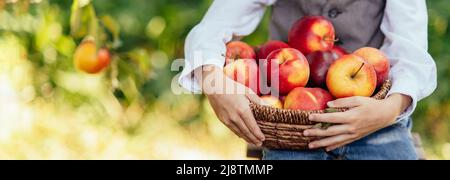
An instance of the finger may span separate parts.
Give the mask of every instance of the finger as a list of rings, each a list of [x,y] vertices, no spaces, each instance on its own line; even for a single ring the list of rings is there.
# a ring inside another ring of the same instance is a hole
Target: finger
[[[262,145],[262,141],[261,141],[252,134],[244,122],[244,120],[239,117],[236,117],[236,120],[232,122],[239,128],[239,129],[242,133],[242,135],[249,139],[252,143],[258,146],[260,146]]]
[[[364,97],[347,97],[349,98],[336,99],[338,100],[328,102],[327,106],[328,105],[331,108],[351,108],[356,107],[361,105],[364,100]]]
[[[313,142],[309,144],[309,148],[312,149],[322,148],[326,147],[333,146],[337,145],[350,140],[352,139],[352,135],[348,134],[343,134],[345,135],[340,135],[331,137],[324,139],[316,141]]]
[[[229,129],[240,138],[244,139],[243,135],[242,137],[242,132],[240,132],[239,128],[235,125],[233,124],[235,123],[230,123],[227,125],[228,129]]]
[[[257,145],[255,144],[249,139],[245,136],[243,134],[240,130],[234,123],[230,123],[228,127],[229,129],[239,137],[243,139],[248,143],[252,144],[253,145]]]
[[[304,131],[304,136],[311,137],[329,137],[344,134],[350,133],[349,130],[349,125],[334,125],[336,126],[332,126],[325,130],[323,129],[309,129]]]
[[[261,141],[253,135],[242,121],[240,122],[235,122],[235,124],[239,129],[242,133],[242,136],[245,137],[246,141],[250,143],[255,145],[256,146],[262,146],[262,141]]]
[[[330,123],[335,124],[342,124],[349,123],[349,118],[351,114],[351,111],[346,111],[348,112],[329,113],[319,114],[312,114],[309,116],[309,120],[311,121],[318,122]]]
[[[246,108],[246,110],[241,114],[240,115],[246,125],[251,131],[255,137],[257,137],[260,141],[264,141],[265,139],[265,137],[258,125],[256,121],[253,116],[252,112],[251,112],[250,108]]]
[[[246,96],[248,99],[250,101],[257,104],[262,105],[267,105],[257,94],[251,93],[249,94],[246,95]]]

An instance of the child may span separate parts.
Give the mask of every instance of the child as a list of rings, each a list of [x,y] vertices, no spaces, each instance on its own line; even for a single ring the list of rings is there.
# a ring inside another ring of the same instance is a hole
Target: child
[[[335,26],[340,45],[350,52],[362,47],[368,46],[381,49],[391,61],[391,76],[393,86],[386,100],[377,100],[361,97],[356,97],[341,99],[329,103],[329,107],[346,107],[352,109],[343,113],[318,114],[309,116],[312,121],[339,124],[326,130],[309,130],[304,132],[304,136],[317,136],[325,138],[310,144],[311,149],[323,148],[327,151],[294,151],[264,150],[264,159],[309,159],[313,160],[324,159],[418,159],[410,137],[411,117],[418,102],[432,93],[437,85],[436,65],[427,51],[427,9],[425,0],[277,0],[215,0],[201,23],[192,30],[186,41],[186,66],[180,79],[182,86],[193,91],[202,91],[208,98],[219,119],[235,133],[248,142],[260,146],[265,138],[258,127],[249,107],[249,101],[260,103],[259,97],[251,92],[243,95],[220,93],[220,89],[242,86],[225,77],[222,70],[227,43],[233,39],[251,34],[261,21],[267,6],[272,6],[271,25],[271,39],[286,41],[289,29],[294,22],[304,16],[317,15],[327,17]],[[225,82],[211,85],[222,80]]]

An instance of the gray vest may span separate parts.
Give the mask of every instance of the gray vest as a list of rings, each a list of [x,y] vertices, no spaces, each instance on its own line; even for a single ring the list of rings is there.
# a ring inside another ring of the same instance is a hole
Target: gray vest
[[[287,41],[289,30],[294,23],[300,18],[307,15],[320,15],[329,19],[334,24],[338,40],[337,45],[341,46],[346,50],[351,52],[361,47],[369,46],[377,48],[381,47],[384,40],[384,36],[380,29],[380,25],[383,18],[386,0],[278,0],[272,8],[271,31],[271,39]]]

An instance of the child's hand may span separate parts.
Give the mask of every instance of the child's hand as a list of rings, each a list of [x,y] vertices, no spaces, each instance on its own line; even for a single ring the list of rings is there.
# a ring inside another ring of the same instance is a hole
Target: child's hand
[[[394,124],[398,116],[410,105],[412,100],[409,96],[399,94],[395,94],[384,100],[376,100],[371,98],[361,97],[355,97],[340,99],[329,103],[330,108],[351,108],[349,111],[340,113],[316,114],[310,116],[310,121],[322,122],[336,124],[336,125],[330,127],[326,130],[316,129],[305,130],[304,135],[306,136],[323,137],[327,137],[327,138],[310,143],[309,147],[312,149],[323,148],[327,151],[331,151],[351,143],[369,135],[379,130]]]
[[[250,101],[256,103],[261,104],[262,100],[251,90],[243,85],[236,82],[226,77],[221,69],[216,69],[209,72],[203,72],[203,76],[205,79],[202,83],[203,90],[220,121],[224,124],[237,135],[248,142],[257,146],[261,146],[265,138],[253,116],[250,106]],[[225,89],[232,90],[224,93]],[[213,82],[214,86],[207,82]]]

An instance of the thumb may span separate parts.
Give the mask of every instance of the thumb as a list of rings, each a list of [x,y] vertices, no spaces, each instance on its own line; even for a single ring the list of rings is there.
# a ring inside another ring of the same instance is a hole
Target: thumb
[[[361,105],[363,100],[362,99],[361,97],[347,97],[349,98],[336,99],[338,100],[328,102],[327,105],[331,108],[350,108],[357,107]]]

